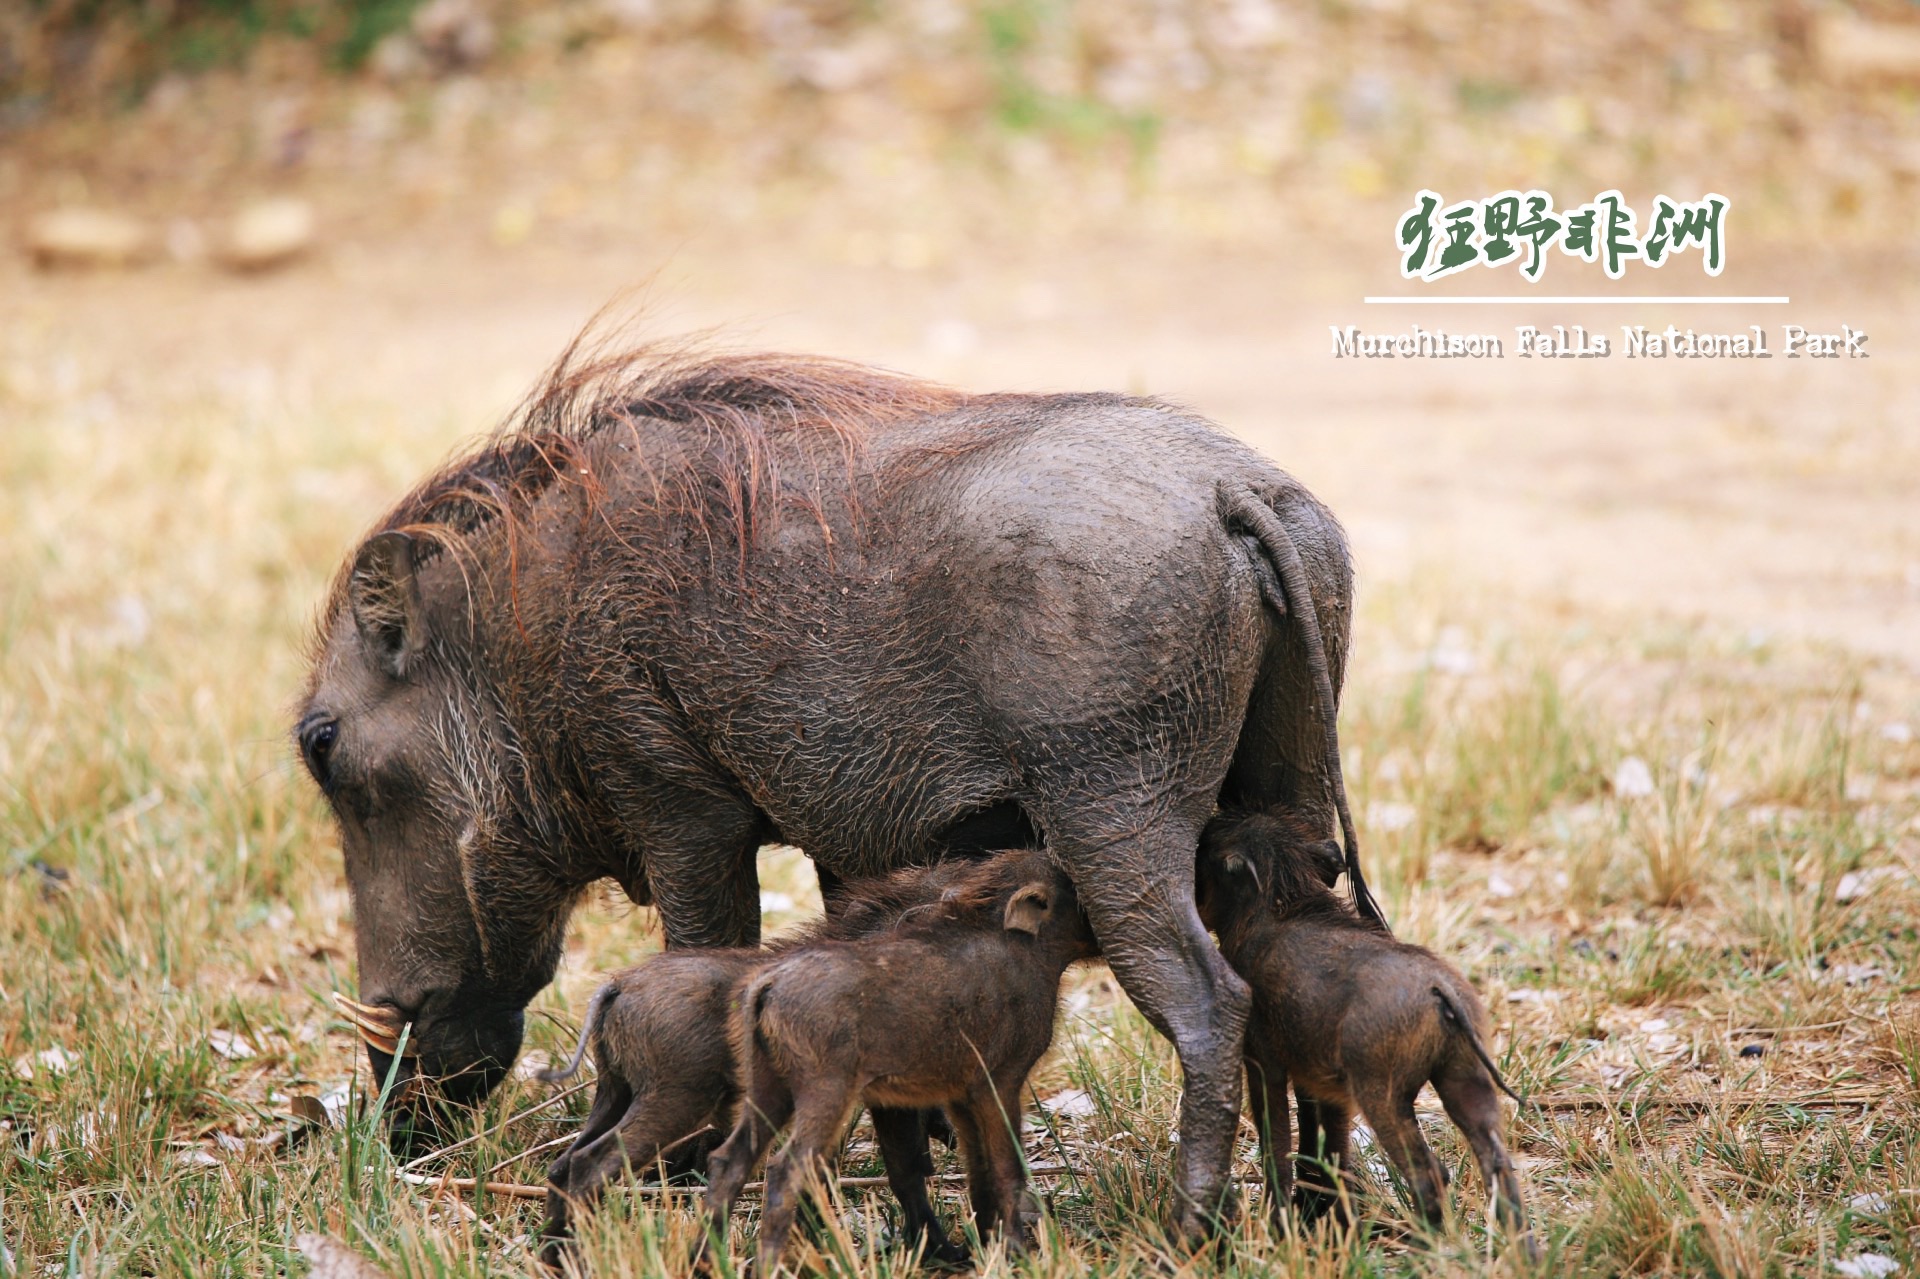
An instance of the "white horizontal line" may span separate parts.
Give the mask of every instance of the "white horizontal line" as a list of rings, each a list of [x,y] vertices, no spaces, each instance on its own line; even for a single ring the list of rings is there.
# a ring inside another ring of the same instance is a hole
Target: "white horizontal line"
[[[1362,301],[1369,304],[1433,305],[1464,304],[1480,305],[1553,303],[1578,304],[1786,304],[1791,300],[1786,296],[1667,296],[1661,295],[1617,296],[1512,295],[1508,296],[1365,296]]]

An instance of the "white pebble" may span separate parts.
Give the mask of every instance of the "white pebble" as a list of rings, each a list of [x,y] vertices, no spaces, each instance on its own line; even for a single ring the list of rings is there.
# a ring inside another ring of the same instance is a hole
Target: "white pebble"
[[[1641,798],[1653,795],[1655,791],[1653,776],[1647,762],[1637,756],[1629,756],[1620,762],[1612,778],[1612,786],[1615,794],[1623,798]]]
[[[1080,1089],[1068,1089],[1042,1100],[1041,1107],[1049,1113],[1064,1118],[1082,1118],[1094,1115],[1097,1111],[1096,1103],[1088,1093]]]
[[[36,1074],[36,1068],[45,1070],[51,1076],[64,1076],[79,1058],[60,1047],[56,1046],[33,1054],[23,1054],[12,1063],[14,1073],[22,1080],[32,1080]]]
[[[1881,866],[1844,873],[1835,889],[1836,901],[1850,902],[1866,896],[1878,885],[1884,881],[1895,878],[1900,874],[1900,867]]]

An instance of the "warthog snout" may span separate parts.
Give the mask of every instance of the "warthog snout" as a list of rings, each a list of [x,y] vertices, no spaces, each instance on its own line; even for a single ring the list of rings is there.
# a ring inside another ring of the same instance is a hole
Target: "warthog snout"
[[[503,1080],[520,1048],[524,1031],[523,1013],[510,1007],[461,1005],[431,997],[422,1000],[423,1012],[411,1013],[384,999],[362,1002],[338,993],[333,997],[341,1016],[357,1030],[365,1045],[375,1089],[394,1081],[388,1100],[388,1112],[403,1122],[396,1127],[396,1140],[408,1145],[436,1139],[450,1119],[449,1109],[476,1104]]]

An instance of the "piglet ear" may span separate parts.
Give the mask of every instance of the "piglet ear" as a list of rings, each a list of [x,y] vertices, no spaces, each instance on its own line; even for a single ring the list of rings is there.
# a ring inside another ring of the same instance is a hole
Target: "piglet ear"
[[[389,529],[370,538],[360,551],[349,579],[348,595],[357,628],[370,653],[390,676],[401,679],[426,642],[426,630],[415,568],[412,539],[405,533]]]
[[[1020,931],[1037,937],[1052,911],[1052,892],[1048,885],[1036,882],[1024,886],[1014,893],[1008,902],[1004,917],[1004,928],[1009,931]]]
[[[1222,855],[1221,864],[1224,871],[1231,876],[1247,875],[1252,879],[1256,893],[1264,897],[1266,890],[1257,866],[1250,859],[1240,852],[1229,852]]]
[[[1345,860],[1343,848],[1336,840],[1326,839],[1313,843],[1309,849],[1318,877],[1330,889],[1345,871]]]

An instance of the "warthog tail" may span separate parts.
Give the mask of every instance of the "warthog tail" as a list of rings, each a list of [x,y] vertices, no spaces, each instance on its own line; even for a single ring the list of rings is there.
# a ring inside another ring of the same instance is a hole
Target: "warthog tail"
[[[1465,1018],[1448,993],[1438,984],[1431,988],[1440,1005],[1443,1018],[1454,1032],[1464,1037],[1499,1089],[1522,1106],[1526,1104],[1525,1098],[1516,1092],[1507,1084],[1471,1023]]]
[[[1387,927],[1383,912],[1367,886],[1361,867],[1355,827],[1346,796],[1337,727],[1337,704],[1318,617],[1305,568],[1292,537],[1274,511],[1249,490],[1227,496],[1227,513],[1259,542],[1273,573],[1257,573],[1262,595],[1275,613],[1297,619],[1307,651],[1309,671],[1324,720],[1327,774],[1343,839],[1345,867],[1354,904],[1359,913]]]
[[[536,1078],[547,1083],[564,1082],[578,1073],[604,1011],[618,992],[618,983],[610,981],[601,986],[590,1000],[576,1049],[568,1065],[563,1069],[548,1069],[536,1072]]]

